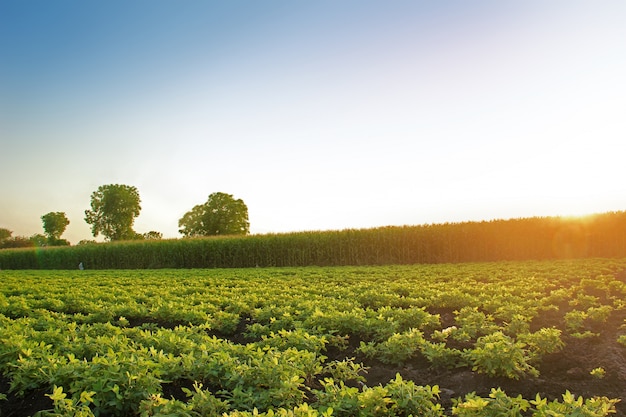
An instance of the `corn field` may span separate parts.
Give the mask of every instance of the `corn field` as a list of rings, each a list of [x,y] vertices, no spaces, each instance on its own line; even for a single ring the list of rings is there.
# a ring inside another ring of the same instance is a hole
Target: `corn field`
[[[305,232],[228,237],[113,242],[73,246],[0,250],[0,269],[76,269],[81,262],[87,269],[186,268],[217,268],[364,265],[448,263],[512,260],[537,260],[604,257],[609,258],[626,256],[626,212],[611,212],[584,218],[565,218],[551,217],[409,226],[395,226],[367,229],[349,229],[338,231]]]

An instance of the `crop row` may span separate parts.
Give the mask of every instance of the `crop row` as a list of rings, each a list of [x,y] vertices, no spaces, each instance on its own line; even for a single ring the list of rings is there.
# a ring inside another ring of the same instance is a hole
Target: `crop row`
[[[399,376],[383,384],[367,386],[366,368],[358,358],[398,366],[417,360],[427,360],[433,368],[464,369],[491,377],[510,379],[534,378],[542,372],[542,357],[561,351],[567,341],[603,338],[604,325],[609,318],[625,314],[626,284],[617,278],[626,268],[625,260],[574,261],[374,267],[195,270],[73,271],[0,271],[0,371],[10,384],[8,395],[18,397],[44,389],[52,400],[53,415],[149,416],[166,415],[267,415],[328,416],[489,415],[486,410],[506,409],[512,415],[574,415],[584,409],[591,415],[607,415],[617,402],[603,397],[582,399],[566,391],[558,399],[512,397],[495,387],[489,397],[467,393],[455,399],[446,409],[440,400],[440,388],[434,384],[418,385]],[[626,348],[626,335],[611,341],[620,349]],[[548,315],[553,325],[540,326]],[[605,365],[591,362],[590,370]],[[606,367],[607,378],[616,371]],[[176,387],[178,395],[167,395]]]

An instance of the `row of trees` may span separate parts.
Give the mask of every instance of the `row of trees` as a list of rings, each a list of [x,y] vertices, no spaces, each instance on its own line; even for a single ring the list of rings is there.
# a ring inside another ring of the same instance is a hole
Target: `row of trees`
[[[10,229],[0,228],[0,248],[10,248],[40,246],[67,246],[71,243],[61,237],[70,222],[64,212],[50,212],[40,217],[43,223],[44,235],[40,234],[36,234],[28,238],[19,236],[13,237]]]
[[[139,234],[133,228],[135,218],[141,213],[141,201],[137,187],[119,184],[101,185],[91,196],[91,210],[85,210],[85,220],[91,227],[91,231],[94,237],[101,235],[108,241],[151,239],[162,239],[162,233],[155,231]],[[195,206],[178,220],[179,232],[186,237],[225,235],[245,235],[249,233],[248,208],[242,199],[235,199],[232,195],[220,192],[210,194],[206,203]],[[7,248],[41,246],[56,246],[69,245],[69,241],[60,238],[70,222],[64,212],[50,212],[41,217],[46,236],[37,234],[29,238],[21,237],[12,237],[12,232],[7,229],[0,229],[0,248]],[[80,241],[84,243],[93,241]]]

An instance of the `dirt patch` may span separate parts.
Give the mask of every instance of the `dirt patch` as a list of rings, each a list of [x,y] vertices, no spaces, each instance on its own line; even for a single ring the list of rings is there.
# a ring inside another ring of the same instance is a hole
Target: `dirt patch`
[[[40,389],[27,392],[24,396],[18,396],[14,393],[9,393],[10,385],[10,381],[4,377],[0,377],[0,392],[6,395],[7,399],[0,402],[0,416],[5,417],[26,417],[31,416],[38,411],[52,409],[54,404],[46,394],[51,393],[46,390]]]

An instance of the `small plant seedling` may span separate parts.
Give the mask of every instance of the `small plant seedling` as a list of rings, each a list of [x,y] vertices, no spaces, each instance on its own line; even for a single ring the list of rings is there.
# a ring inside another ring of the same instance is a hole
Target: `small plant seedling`
[[[606,373],[605,369],[601,367],[597,367],[590,371],[590,375],[594,377],[594,378],[601,379],[605,377]]]

